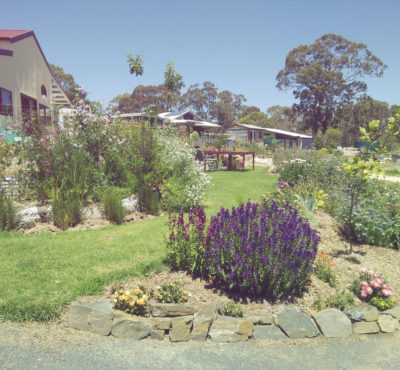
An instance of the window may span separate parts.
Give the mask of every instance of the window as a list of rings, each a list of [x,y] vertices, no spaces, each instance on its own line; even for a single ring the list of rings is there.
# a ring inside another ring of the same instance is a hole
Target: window
[[[263,133],[261,132],[259,132],[259,139],[263,139]]]
[[[4,89],[0,87],[0,114],[3,115],[9,116],[13,116],[12,98],[12,94],[11,91]]]
[[[37,104],[36,100],[26,95],[22,94],[21,95],[21,103],[22,117],[24,122],[28,122],[35,118],[37,119]]]

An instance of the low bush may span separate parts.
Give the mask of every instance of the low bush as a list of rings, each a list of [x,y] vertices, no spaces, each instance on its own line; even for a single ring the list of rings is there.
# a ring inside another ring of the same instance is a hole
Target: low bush
[[[338,285],[338,280],[335,273],[332,268],[334,266],[334,262],[326,259],[326,253],[324,252],[319,252],[317,255],[317,260],[315,264],[314,271],[315,276],[319,279],[325,282],[331,286],[332,287],[337,287]]]
[[[117,224],[121,224],[124,222],[124,218],[126,214],[126,211],[122,204],[121,198],[117,194],[112,191],[108,191],[103,197],[103,211],[106,218],[112,222]]]
[[[328,297],[324,303],[325,308],[334,308],[338,309],[342,311],[349,307],[353,305],[355,300],[353,294],[345,290],[346,289],[342,290],[337,289],[335,294],[332,295]]]
[[[379,273],[363,268],[361,268],[360,273],[358,278],[354,280],[351,287],[354,294],[358,296],[362,300],[368,302],[376,307],[381,310],[384,310],[392,308],[396,306],[396,301],[392,297],[394,290]]]
[[[0,231],[10,231],[14,229],[18,226],[18,222],[15,208],[14,207],[12,197],[7,195],[0,191]]]
[[[129,290],[121,289],[117,290],[114,294],[113,304],[115,308],[128,313],[136,315],[141,316],[145,315],[148,311],[150,295],[150,291],[141,286],[137,287],[139,288]]]
[[[353,240],[363,243],[387,247],[400,250],[400,192],[392,185],[383,184],[373,180],[366,188],[363,198],[358,203],[352,214],[353,226],[350,233],[348,228],[345,227],[349,222],[350,213],[349,212],[350,196],[344,192],[335,192],[332,197],[333,201],[333,214],[341,226],[344,232],[347,232],[347,236]]]
[[[224,314],[225,316],[238,317],[243,317],[243,310],[241,306],[237,304],[236,304],[232,301],[230,301],[226,303],[223,309]]]
[[[60,193],[55,198],[52,203],[53,220],[54,224],[64,230],[79,223],[82,219],[82,204],[80,199],[80,195],[75,192],[70,192],[66,194]]]
[[[183,210],[177,215],[170,216],[168,224],[170,231],[170,235],[167,244],[167,256],[166,261],[172,268],[186,270],[194,274],[198,274],[204,277],[205,271],[205,236],[206,216],[203,208],[190,210],[187,223],[185,220]]]
[[[162,284],[160,288],[159,287],[155,293],[155,297],[158,302],[167,303],[185,303],[188,299],[188,293],[183,288],[182,284],[178,281],[174,281],[169,283],[169,282]]]
[[[265,202],[261,205],[249,202],[237,208],[233,207],[232,211],[222,208],[217,216],[213,216],[207,232],[206,247],[206,260],[208,271],[231,290],[238,290],[247,294],[269,297],[273,299],[285,298],[300,293],[308,282],[309,276],[313,270],[313,263],[317,252],[317,248],[320,238],[305,220],[298,215],[298,211],[289,205],[285,207],[278,207],[274,201]]]

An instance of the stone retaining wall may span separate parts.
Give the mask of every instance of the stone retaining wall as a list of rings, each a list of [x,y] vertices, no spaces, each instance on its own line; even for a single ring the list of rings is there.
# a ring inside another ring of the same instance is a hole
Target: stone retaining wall
[[[393,332],[400,329],[400,307],[380,312],[374,306],[363,306],[351,308],[343,312],[336,309],[329,309],[315,313],[310,318],[294,306],[288,306],[276,316],[267,310],[255,316],[236,318],[221,315],[222,304],[207,304],[198,306],[186,304],[172,304],[150,303],[151,317],[147,318],[134,316],[113,309],[110,302],[79,303],[74,301],[70,308],[68,316],[68,325],[73,328],[88,331],[106,336],[112,335],[118,338],[137,339],[150,338],[156,340],[168,339],[172,342],[187,341],[203,341],[210,340],[214,342],[225,343],[244,341],[251,339],[260,340],[272,340],[306,338],[311,338],[320,335],[331,338],[345,337],[355,334],[368,334]]]

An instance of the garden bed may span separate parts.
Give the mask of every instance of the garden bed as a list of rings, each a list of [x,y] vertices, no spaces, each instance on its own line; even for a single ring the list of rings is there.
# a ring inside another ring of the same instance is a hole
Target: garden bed
[[[111,300],[116,289],[132,289],[140,285],[150,289],[155,289],[164,283],[176,280],[182,282],[184,288],[189,294],[189,304],[207,303],[217,303],[223,301],[233,300],[242,305],[245,314],[250,315],[255,314],[268,308],[275,314],[279,313],[287,304],[293,304],[301,308],[305,313],[310,314],[315,312],[314,301],[319,298],[323,301],[336,293],[336,289],[331,287],[326,283],[320,280],[312,273],[310,283],[308,284],[302,297],[294,297],[290,300],[272,303],[265,300],[253,300],[233,294],[228,294],[211,281],[194,278],[186,272],[166,270],[160,272],[156,272],[147,277],[136,278],[123,282],[118,282],[106,287],[102,296],[83,297],[80,301],[87,302],[102,300]],[[334,262],[334,270],[338,279],[340,290],[348,288],[353,280],[357,278],[361,267],[383,273],[395,290],[394,299],[399,300],[400,284],[399,277],[400,256],[399,251],[367,245],[355,245],[354,253],[350,255],[346,254],[350,244],[339,235],[335,220],[325,213],[317,212],[314,214],[318,225],[314,226],[322,237],[318,249],[327,253],[328,258]],[[355,304],[361,304],[360,300],[356,297]]]

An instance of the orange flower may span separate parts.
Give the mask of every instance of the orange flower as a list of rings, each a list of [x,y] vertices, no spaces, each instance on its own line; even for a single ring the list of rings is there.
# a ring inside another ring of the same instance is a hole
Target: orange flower
[[[333,261],[331,260],[329,260],[328,263],[329,266],[334,266],[335,265]]]
[[[321,251],[321,252],[318,253],[318,257],[323,260],[325,260],[326,256],[326,252]]]

